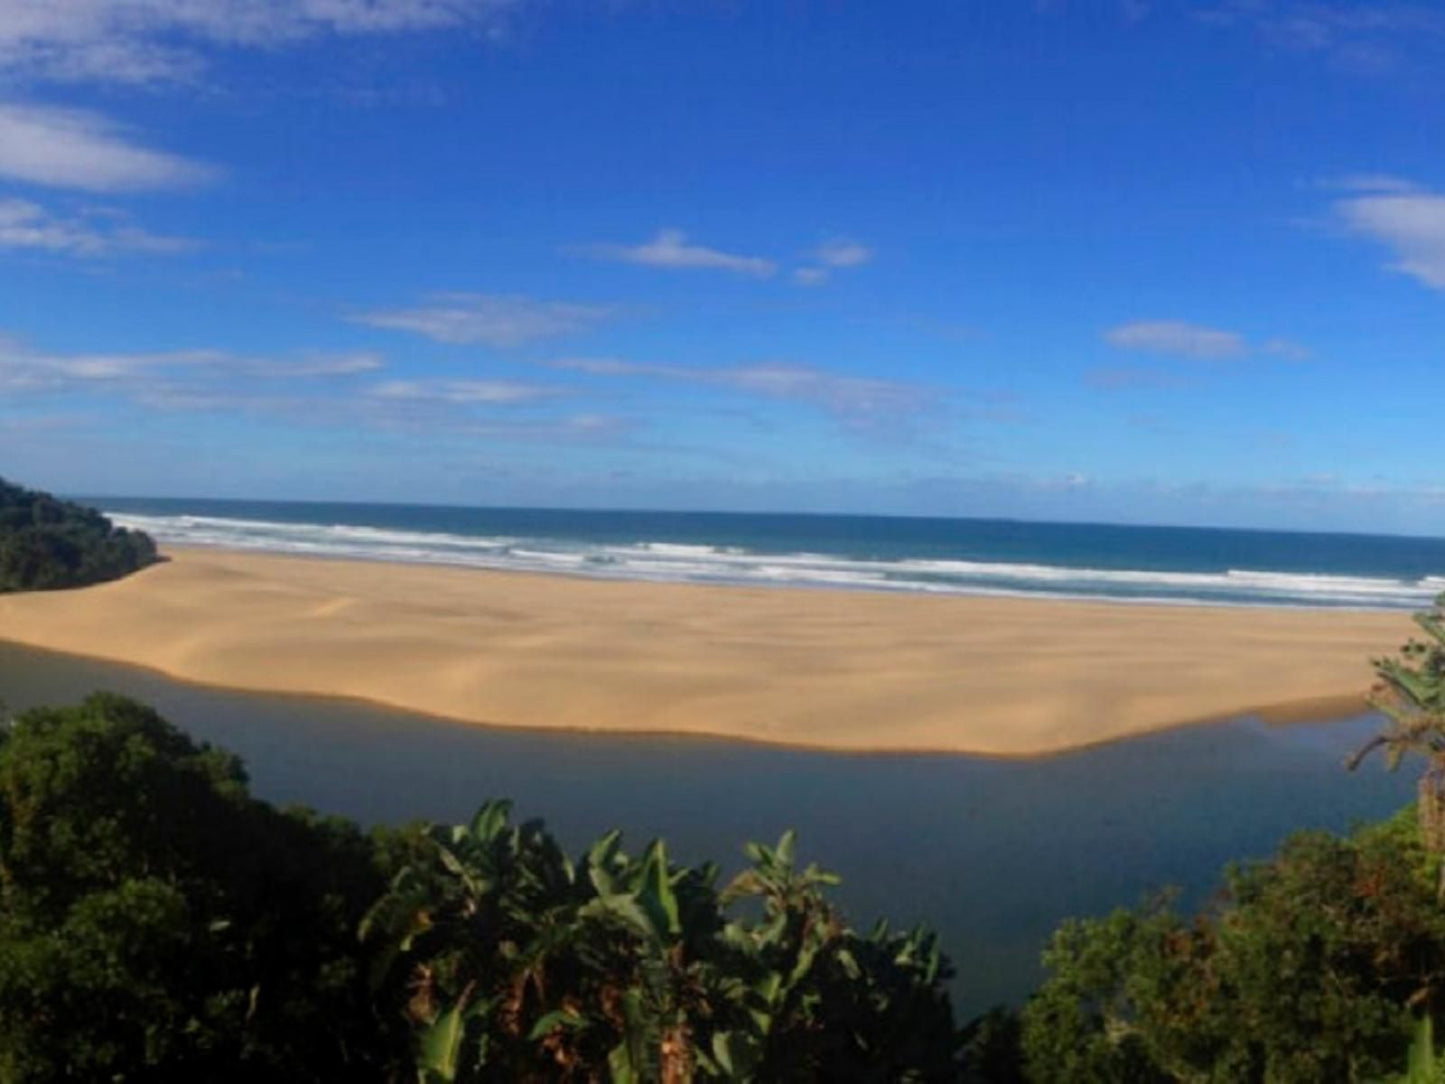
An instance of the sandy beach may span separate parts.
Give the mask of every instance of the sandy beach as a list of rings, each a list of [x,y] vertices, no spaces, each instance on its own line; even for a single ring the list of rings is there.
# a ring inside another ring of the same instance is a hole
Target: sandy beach
[[[181,679],[241,689],[356,697],[463,721],[508,726],[702,734],[838,750],[946,751],[1015,756],[1049,753],[1193,722],[1257,713],[1276,718],[1334,717],[1360,708],[1371,656],[1391,651],[1411,632],[1408,614],[1140,605],[619,582],[191,549],[169,551],[170,560],[125,580],[79,591],[0,596],[0,639],[149,667]]]

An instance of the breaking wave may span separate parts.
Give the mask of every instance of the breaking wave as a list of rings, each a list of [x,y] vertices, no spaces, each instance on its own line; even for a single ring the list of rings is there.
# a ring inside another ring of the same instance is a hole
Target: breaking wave
[[[1445,589],[1445,575],[1410,580],[1367,576],[1275,572],[1262,570],[1192,571],[1148,571],[946,559],[854,557],[812,552],[767,552],[743,547],[652,541],[618,544],[560,538],[462,534],[339,524],[305,523],[193,515],[153,515],[107,512],[118,525],[146,531],[162,543],[278,553],[529,572],[548,572],[630,580],[840,588],[895,592],[987,596],[1014,596],[1229,605],[1274,605],[1379,609],[1419,609]]]

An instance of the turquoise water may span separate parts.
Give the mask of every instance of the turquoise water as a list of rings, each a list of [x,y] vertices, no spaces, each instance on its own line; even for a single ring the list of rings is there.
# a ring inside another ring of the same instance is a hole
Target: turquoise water
[[[1198,603],[1419,609],[1445,589],[1445,539],[1254,531],[887,517],[460,508],[427,506],[89,498],[124,525],[144,529],[163,542],[343,557],[648,580],[842,588],[936,594],[1011,595]]]
[[[839,898],[857,923],[885,914],[896,922],[927,921],[938,930],[958,969],[957,998],[964,1013],[1023,997],[1039,978],[1038,951],[1059,919],[1135,902],[1164,885],[1179,885],[1193,902],[1203,898],[1226,860],[1269,853],[1288,832],[1303,827],[1347,828],[1359,820],[1385,816],[1411,798],[1412,776],[1369,768],[1351,776],[1342,770],[1342,759],[1372,731],[1373,719],[1274,728],[1250,720],[1190,728],[1043,759],[1007,761],[955,756],[840,755],[714,741],[509,731],[465,726],[350,702],[227,692],[174,682],[149,672],[0,644],[0,697],[12,708],[73,701],[92,689],[111,689],[144,699],[197,737],[229,747],[246,758],[256,794],[280,803],[300,802],[367,822],[465,818],[488,796],[511,796],[522,816],[543,816],[573,852],[609,826],[621,827],[634,849],[661,834],[683,860],[717,859],[731,869],[746,839],[772,840],[787,827],[798,828],[802,855],[844,875]]]

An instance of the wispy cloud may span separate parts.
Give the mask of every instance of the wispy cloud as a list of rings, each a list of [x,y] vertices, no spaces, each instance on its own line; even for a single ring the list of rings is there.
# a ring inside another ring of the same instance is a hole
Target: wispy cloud
[[[531,419],[515,419],[495,418],[455,423],[447,427],[448,434],[455,437],[490,441],[536,443],[558,442],[587,445],[612,445],[632,436],[637,427],[632,419],[611,415],[585,412],[551,418]]]
[[[512,347],[535,341],[580,333],[616,316],[620,310],[615,306],[538,300],[522,296],[467,293],[443,293],[431,295],[422,304],[409,308],[377,310],[354,316],[354,322],[385,329],[406,331],[448,344],[479,343],[495,347]]]
[[[1378,173],[1357,173],[1322,179],[1316,183],[1316,187],[1328,190],[1348,192],[1389,193],[1403,193],[1419,191],[1421,187],[1413,181],[1390,174]]]
[[[378,384],[367,391],[373,399],[406,402],[434,402],[458,405],[506,405],[533,402],[552,398],[565,393],[563,389],[506,381],[452,380],[399,380]]]
[[[871,261],[874,254],[872,249],[855,241],[844,239],[834,239],[820,246],[814,254],[817,261],[824,266],[832,268],[852,268],[861,266]]]
[[[776,263],[766,258],[735,254],[689,242],[685,233],[675,229],[663,229],[650,241],[638,245],[598,244],[577,247],[574,251],[593,258],[658,268],[687,270],[702,269],[721,270],[761,278],[771,277],[777,270]]]
[[[1099,366],[1089,369],[1084,376],[1085,383],[1090,387],[1102,390],[1155,389],[1179,387],[1183,382],[1178,373],[1160,369],[1126,366]]]
[[[924,415],[938,405],[938,393],[918,385],[830,372],[813,366],[773,362],[727,367],[693,367],[605,358],[571,358],[549,362],[550,367],[601,376],[632,377],[717,388],[768,399],[797,402],[825,412],[852,429],[875,429]]]
[[[612,445],[629,440],[638,424],[631,418],[588,410],[557,410],[573,389],[501,380],[398,379],[376,381],[387,364],[378,354],[306,352],[274,356],[238,354],[214,348],[143,353],[45,353],[15,340],[0,337],[0,413],[0,435],[9,431],[13,421],[49,417],[80,417],[76,409],[111,409],[115,403],[172,415],[253,416],[284,420],[287,425],[384,432],[432,441],[442,437],[464,443],[566,443]]]
[[[1208,361],[1237,359],[1262,355],[1297,361],[1306,359],[1311,354],[1306,347],[1285,338],[1275,337],[1255,344],[1239,333],[1209,326],[1174,320],[1141,320],[1118,325],[1105,331],[1102,337],[1107,344],[1120,349],[1155,355]]]
[[[1128,350],[1201,359],[1214,359],[1239,357],[1246,353],[1245,339],[1237,333],[1181,321],[1155,320],[1130,322],[1108,329],[1104,334],[1104,340],[1111,346]]]
[[[1287,361],[1300,362],[1307,361],[1313,356],[1313,352],[1307,347],[1293,340],[1280,337],[1273,337],[1264,341],[1254,348],[1255,353]]]
[[[381,382],[365,388],[359,399],[332,409],[346,412],[353,421],[375,428],[403,433],[489,441],[522,442],[613,443],[630,434],[636,426],[632,420],[614,415],[585,411],[561,414],[549,407],[573,394],[575,389],[505,380],[419,378]]]
[[[171,254],[197,248],[197,242],[184,238],[156,235],[130,223],[125,216],[110,212],[83,211],[73,217],[62,217],[31,201],[12,198],[0,198],[0,248],[28,249],[81,257],[99,257],[123,254]]]
[[[90,112],[49,107],[0,103],[0,177],[32,184],[99,192],[128,192],[185,187],[203,183],[216,176],[214,169],[174,154],[147,148],[133,141],[128,133],[103,117]]]
[[[85,392],[141,397],[169,389],[175,392],[177,380],[192,386],[243,385],[343,377],[378,372],[385,364],[378,355],[367,353],[330,354],[305,353],[284,357],[245,356],[212,349],[202,349],[141,353],[91,353],[59,354],[36,351],[15,340],[0,338],[0,389],[11,394]]]
[[[507,14],[525,6],[521,0],[213,0],[0,0],[0,71],[55,81],[99,81],[134,84],[193,79],[206,65],[199,45],[269,48],[326,36],[358,36],[464,28],[496,33]]]
[[[1445,195],[1393,178],[1376,178],[1374,184],[1358,183],[1351,189],[1353,194],[1336,202],[1333,209],[1337,219],[1350,231],[1385,246],[1393,254],[1389,269],[1411,276],[1433,289],[1445,290]]]
[[[380,355],[369,352],[339,353],[338,354],[318,353],[303,354],[298,357],[285,359],[247,359],[240,362],[239,367],[252,374],[270,378],[301,379],[350,376],[374,373],[385,368],[385,361]]]
[[[1392,72],[1423,47],[1438,46],[1445,41],[1445,13],[1432,4],[1378,0],[1224,0],[1195,10],[1196,18],[1219,25],[1244,27],[1255,31],[1269,44],[1295,52],[1322,56],[1341,69],[1363,74]]]
[[[846,238],[836,238],[826,242],[809,254],[809,265],[798,268],[792,273],[795,283],[808,286],[819,285],[827,281],[835,270],[857,268],[871,262],[875,253],[870,247]]]

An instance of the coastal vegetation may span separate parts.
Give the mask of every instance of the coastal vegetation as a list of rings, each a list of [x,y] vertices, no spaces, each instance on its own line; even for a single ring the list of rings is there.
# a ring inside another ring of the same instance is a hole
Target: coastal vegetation
[[[505,803],[487,803],[468,826],[408,826],[370,832],[302,810],[278,810],[249,796],[244,768],[233,755],[194,742],[141,703],[101,693],[74,707],[30,710],[13,720],[0,737],[0,1080],[378,1081],[816,1079],[955,1080],[959,1047],[947,988],[950,968],[927,931],[854,930],[826,897],[835,877],[795,860],[793,839],[750,847],[744,870],[721,888],[717,867],[675,864],[659,841],[632,857],[611,832],[572,861],[539,822],[514,825]]]
[[[85,586],[120,578],[157,561],[155,544],[145,533],[119,528],[95,510],[0,480],[0,592],[59,589]]]
[[[659,841],[632,855],[611,832],[571,859],[539,822],[513,823],[506,802],[485,803],[468,825],[362,829],[303,809],[278,810],[249,795],[245,770],[233,755],[194,742],[141,703],[98,693],[77,706],[28,710],[0,736],[0,1081],[111,1079],[466,1081],[910,1080],[985,1083],[1394,1080],[1409,1061],[1425,1065],[1431,1043],[1419,1040],[1445,999],[1445,912],[1434,898],[1440,859],[1424,845],[1413,809],[1342,838],[1315,831],[1290,838],[1275,857],[1230,868],[1218,897],[1198,915],[1180,914],[1167,898],[1061,926],[1044,956],[1050,975],[1021,1011],[999,1009],[959,1027],[949,997],[953,968],[927,930],[854,929],[828,898],[836,877],[797,859],[794,837],[746,847],[747,864],[726,882],[715,865],[679,865]]]
[[[1401,1068],[1418,1021],[1438,1012],[1445,989],[1445,915],[1434,899],[1435,860],[1421,846],[1411,810],[1388,822],[1366,827],[1343,839],[1317,832],[1295,835],[1272,859],[1232,867],[1215,902],[1197,915],[1184,916],[1163,901],[1093,919],[1067,921],[1055,934],[1044,959],[1051,975],[1023,1010],[1022,1043],[1028,1079],[1037,1082],[1176,1081],[1256,1081],[1284,1083],[1388,1080]]]
[[[1426,765],[1417,786],[1417,813],[1420,837],[1427,849],[1438,858],[1445,857],[1445,595],[1429,611],[1415,614],[1415,622],[1424,634],[1424,639],[1411,638],[1396,656],[1373,661],[1377,680],[1368,697],[1370,705],[1386,717],[1386,727],[1351,758],[1347,765],[1353,770],[1378,749],[1382,751],[1388,767],[1394,771],[1407,756],[1423,756]],[[1445,861],[1441,861],[1437,897],[1445,905]]]
[[[1034,1081],[1254,1081],[1286,1083],[1395,1080],[1408,1057],[1410,1081],[1437,1079],[1431,1029],[1445,1011],[1445,683],[1445,602],[1445,595],[1415,620],[1427,639],[1411,639],[1396,656],[1377,659],[1369,703],[1384,714],[1387,726],[1346,763],[1352,769],[1380,748],[1392,770],[1410,753],[1426,757],[1417,803],[1386,822],[1362,826],[1345,838],[1309,831],[1289,838],[1273,858],[1231,866],[1214,901],[1193,917],[1180,915],[1166,897],[1101,918],[1068,921],[1057,931],[1043,957],[1050,976],[1021,1013],[1021,1052],[1027,1079]]]

